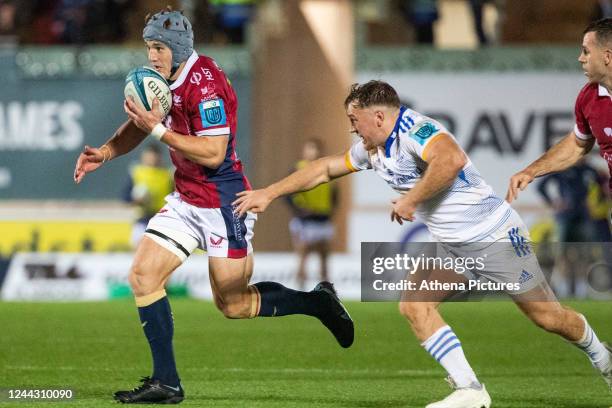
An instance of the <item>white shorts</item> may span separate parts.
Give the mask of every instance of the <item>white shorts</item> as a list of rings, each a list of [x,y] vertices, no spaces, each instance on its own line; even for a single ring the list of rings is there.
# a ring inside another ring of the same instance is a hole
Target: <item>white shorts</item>
[[[297,218],[292,218],[289,224],[289,228],[293,239],[300,243],[310,244],[312,243],[332,241],[334,233],[334,228],[331,221],[325,221],[305,220],[295,217]]]
[[[253,229],[257,216],[250,212],[239,218],[234,214],[233,208],[229,206],[218,208],[202,208],[194,206],[183,201],[178,193],[174,192],[166,196],[166,205],[149,221],[146,231],[146,235],[178,256],[183,261],[197,248],[207,251],[209,256],[227,258],[243,258],[253,251],[251,241],[254,233]]]
[[[465,258],[471,258],[484,257],[484,268],[465,272],[466,278],[516,285],[516,289],[506,291],[511,295],[524,293],[546,284],[546,279],[540,267],[535,253],[531,244],[528,230],[518,213],[513,210],[511,214],[501,227],[480,241],[464,243],[439,243],[438,256],[451,256]]]

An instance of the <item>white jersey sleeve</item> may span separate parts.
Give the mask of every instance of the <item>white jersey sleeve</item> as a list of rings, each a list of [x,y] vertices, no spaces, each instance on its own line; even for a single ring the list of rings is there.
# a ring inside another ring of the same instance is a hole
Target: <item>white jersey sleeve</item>
[[[425,117],[421,117],[407,132],[401,135],[400,145],[405,152],[416,156],[426,161],[427,148],[434,143],[441,134],[450,134],[444,126],[438,122],[430,118]]]
[[[369,155],[362,142],[358,141],[352,145],[345,155],[345,162],[348,169],[354,172],[373,168],[372,167]]]

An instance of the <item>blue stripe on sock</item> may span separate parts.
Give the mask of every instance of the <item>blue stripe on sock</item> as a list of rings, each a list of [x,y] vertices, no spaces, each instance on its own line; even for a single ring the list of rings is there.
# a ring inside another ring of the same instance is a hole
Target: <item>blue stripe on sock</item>
[[[442,333],[441,334],[438,338],[427,350],[428,354],[447,334],[452,333],[452,329],[448,329]]]
[[[449,347],[437,358],[436,357],[436,361],[440,362],[441,359],[452,350],[458,347],[461,347],[461,343],[459,342],[456,343]]]
[[[434,351],[433,350],[431,354],[434,358],[438,358],[435,356],[441,351],[445,348],[444,347],[453,341],[456,340],[458,341],[458,338],[455,336],[457,335],[454,335],[450,337]]]

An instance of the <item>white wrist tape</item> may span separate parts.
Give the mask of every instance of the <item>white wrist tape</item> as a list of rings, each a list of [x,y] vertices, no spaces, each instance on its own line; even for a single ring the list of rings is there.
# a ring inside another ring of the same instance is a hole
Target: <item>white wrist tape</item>
[[[156,140],[160,140],[167,131],[168,129],[161,123],[159,123],[155,125],[150,134],[150,136],[154,137]]]

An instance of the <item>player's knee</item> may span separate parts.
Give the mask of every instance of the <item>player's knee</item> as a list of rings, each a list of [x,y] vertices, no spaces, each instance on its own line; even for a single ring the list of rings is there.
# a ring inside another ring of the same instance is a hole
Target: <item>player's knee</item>
[[[130,272],[128,277],[128,281],[132,290],[136,296],[140,296],[145,295],[156,289],[160,284],[159,280],[149,272],[145,265],[144,265],[139,262],[134,262],[130,268]]]
[[[223,304],[218,297],[213,295],[213,301],[218,311],[223,312]]]
[[[399,302],[399,310],[402,315],[408,319],[411,323],[416,324],[425,319],[429,313],[429,307],[426,303],[420,302]]]
[[[245,302],[237,301],[233,302],[231,301],[226,303],[221,304],[217,304],[217,306],[226,318],[231,319],[245,319],[250,317],[250,304],[246,304]]]
[[[137,292],[141,291],[142,283],[142,275],[138,273],[136,269],[133,266],[130,270],[128,277],[128,282],[134,293],[138,294]]]

